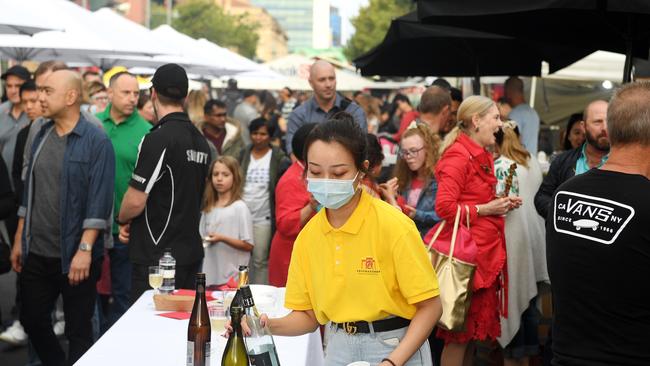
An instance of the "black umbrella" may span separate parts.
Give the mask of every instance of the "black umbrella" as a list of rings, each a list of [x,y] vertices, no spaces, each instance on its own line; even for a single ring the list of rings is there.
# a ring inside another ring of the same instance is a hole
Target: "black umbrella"
[[[418,15],[421,20],[439,25],[458,26],[536,41],[549,42],[571,46],[622,53],[627,54],[623,81],[629,81],[633,57],[647,59],[650,43],[650,1],[646,0],[465,0],[418,0]]]
[[[540,76],[542,61],[547,61],[551,72],[561,69],[586,56],[595,50],[550,45],[538,42],[528,42],[519,40],[513,37],[493,34],[468,29],[420,23],[415,11],[392,21],[389,29],[382,43],[368,53],[353,60],[363,75],[402,76],[425,76],[429,75],[452,76],[502,76],[507,75]]]

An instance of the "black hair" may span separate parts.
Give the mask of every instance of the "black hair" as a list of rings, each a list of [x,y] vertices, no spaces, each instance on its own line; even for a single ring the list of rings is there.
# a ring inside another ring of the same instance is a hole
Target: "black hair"
[[[213,108],[215,107],[221,109],[227,109],[226,105],[223,101],[214,99],[210,99],[209,101],[208,99],[204,105],[204,114],[207,114],[206,115],[211,113]]]
[[[283,88],[285,91],[286,89],[290,97],[291,96],[294,94],[294,93],[292,89],[288,87],[285,87]]]
[[[452,89],[451,85],[447,80],[442,78],[438,78],[432,82],[431,86],[437,86],[446,90],[449,91]]]
[[[145,105],[145,104],[151,100],[151,96],[145,91],[141,91],[138,98],[137,107],[138,109],[142,109]]]
[[[244,90],[242,96],[243,94],[243,99],[245,99],[252,96],[257,96],[257,94],[254,90],[246,89],[248,90]]]
[[[271,135],[272,137],[275,131],[275,126],[268,120],[262,117],[258,117],[260,118],[253,119],[250,123],[248,128],[249,132],[251,135],[256,131],[265,126],[270,137]]]
[[[581,121],[583,121],[583,113],[574,113],[569,117],[564,135],[563,142],[562,141],[563,149],[566,150],[572,150],[573,148],[569,139],[570,132],[573,126],[577,123]]]
[[[463,100],[463,98],[461,90],[457,88],[453,87],[450,90],[450,94],[452,101],[462,102]]]
[[[317,126],[317,123],[307,123],[298,129],[293,136],[291,143],[292,151],[295,157],[300,160],[304,162],[304,149],[306,140],[311,131]]]
[[[371,169],[380,164],[381,164],[385,156],[384,156],[382,148],[376,135],[368,133],[366,136],[367,144],[367,159],[369,162],[369,169]]]
[[[406,95],[399,93],[400,94],[396,94],[393,100],[393,104],[397,104],[398,101],[402,101],[407,103],[407,104],[411,105],[411,103],[409,99]]]
[[[359,171],[366,172],[363,162],[367,160],[367,143],[366,134],[348,113],[342,112],[338,112],[329,120],[316,126],[311,132],[307,138],[303,153],[304,157],[303,161],[308,162],[308,152],[310,145],[317,141],[322,141],[327,143],[336,142],[342,145],[352,155],[356,167]]]
[[[34,80],[30,79],[26,81],[20,86],[19,92],[19,96],[20,94],[22,97],[23,92],[28,91],[37,91],[37,88]]]

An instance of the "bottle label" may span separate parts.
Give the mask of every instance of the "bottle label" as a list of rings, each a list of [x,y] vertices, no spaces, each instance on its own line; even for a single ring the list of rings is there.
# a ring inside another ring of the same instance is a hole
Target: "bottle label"
[[[194,357],[195,353],[195,342],[191,341],[187,341],[187,353],[186,366],[197,366],[194,361],[195,361]],[[205,349],[203,350],[203,354],[205,354],[205,362],[202,364],[207,366],[210,365],[211,347],[211,342],[205,342],[204,345]]]
[[[242,305],[246,308],[254,306],[254,301],[252,297],[248,298],[243,298],[240,300]]]
[[[194,366],[194,342],[192,341],[188,341],[187,344],[187,354],[186,365],[189,366]]]
[[[273,362],[272,360],[271,353],[269,352],[263,352],[265,353],[258,354],[252,355],[254,354],[249,354],[249,358],[251,366],[279,366],[279,364]]]
[[[163,278],[174,278],[175,276],[175,269],[171,269],[173,270],[163,270],[162,273]]]

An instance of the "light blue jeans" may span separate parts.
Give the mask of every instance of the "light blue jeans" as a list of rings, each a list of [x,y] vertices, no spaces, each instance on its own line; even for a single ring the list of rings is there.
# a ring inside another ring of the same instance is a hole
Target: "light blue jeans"
[[[325,366],[344,366],[356,361],[365,361],[374,366],[380,363],[382,359],[389,356],[403,338],[408,328],[406,327],[390,331],[375,333],[370,324],[371,333],[359,333],[352,335],[347,334],[343,329],[337,329],[334,324],[330,323],[327,330],[327,345],[325,359]],[[408,361],[404,366],[432,366],[433,362],[428,341],[425,340],[421,347]]]

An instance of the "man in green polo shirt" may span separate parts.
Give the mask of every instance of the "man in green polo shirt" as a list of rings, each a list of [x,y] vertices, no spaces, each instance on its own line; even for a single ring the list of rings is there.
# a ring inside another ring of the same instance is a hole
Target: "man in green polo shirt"
[[[137,159],[139,145],[142,139],[149,131],[151,126],[138,112],[136,107],[139,95],[139,89],[136,77],[128,72],[121,72],[116,74],[110,79],[108,91],[109,97],[109,103],[105,110],[97,115],[112,143],[116,155],[114,216],[117,216]],[[102,319],[102,311],[100,311],[100,320],[102,333],[116,321],[128,308],[130,303],[131,265],[129,258],[128,246],[118,240],[119,226],[114,222],[113,227],[113,248],[109,249],[111,279],[113,303],[109,310],[108,319]]]

